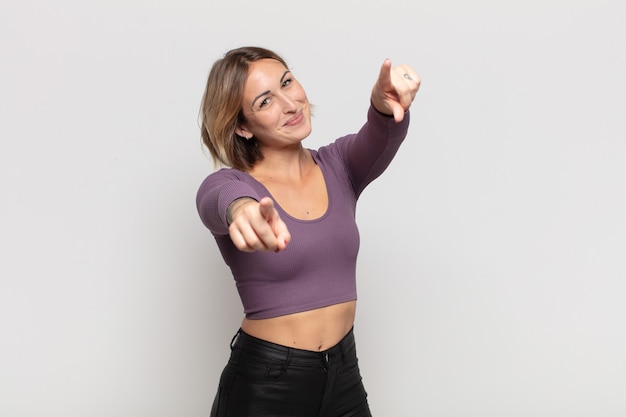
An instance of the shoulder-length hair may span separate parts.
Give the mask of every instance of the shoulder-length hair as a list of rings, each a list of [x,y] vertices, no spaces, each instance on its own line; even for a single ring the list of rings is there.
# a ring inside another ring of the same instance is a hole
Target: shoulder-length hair
[[[216,166],[220,164],[245,171],[251,169],[257,160],[262,159],[262,155],[254,138],[248,140],[236,134],[236,128],[241,123],[245,123],[242,107],[243,91],[251,63],[263,59],[275,59],[287,67],[285,60],[272,51],[258,47],[241,47],[227,52],[222,59],[217,60],[213,65],[209,74],[200,109],[201,134],[203,142],[209,150]]]

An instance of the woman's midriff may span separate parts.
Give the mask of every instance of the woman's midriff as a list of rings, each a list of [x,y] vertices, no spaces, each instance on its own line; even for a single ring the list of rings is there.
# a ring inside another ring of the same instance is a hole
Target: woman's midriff
[[[356,308],[356,300],[313,310],[266,319],[244,319],[242,323],[242,330],[249,335],[274,343],[294,348],[313,351],[323,351],[337,344],[350,330],[354,323]]]

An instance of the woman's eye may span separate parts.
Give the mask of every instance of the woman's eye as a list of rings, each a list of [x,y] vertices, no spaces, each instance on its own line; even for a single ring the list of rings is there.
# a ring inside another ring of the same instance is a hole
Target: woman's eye
[[[283,87],[285,87],[289,85],[290,83],[291,85],[292,79],[289,78],[289,79],[284,80],[282,84]]]
[[[262,108],[269,104],[270,101],[269,98],[266,98],[264,99],[260,102],[259,107]]]

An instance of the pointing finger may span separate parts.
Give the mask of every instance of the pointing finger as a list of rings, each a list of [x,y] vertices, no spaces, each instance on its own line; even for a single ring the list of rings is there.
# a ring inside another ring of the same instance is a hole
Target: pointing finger
[[[260,212],[271,228],[273,235],[272,241],[275,242],[276,250],[283,250],[292,238],[287,227],[278,214],[272,199],[268,197],[265,197],[260,200]],[[274,243],[269,246],[273,247]],[[270,239],[268,236],[266,239]]]
[[[266,221],[271,222],[274,217],[275,210],[274,203],[272,199],[268,197],[263,197],[259,202],[260,204],[259,209],[262,216]]]
[[[391,85],[391,62],[389,59],[385,59],[385,60],[381,66],[380,73],[379,71],[378,83],[384,90],[384,87]]]

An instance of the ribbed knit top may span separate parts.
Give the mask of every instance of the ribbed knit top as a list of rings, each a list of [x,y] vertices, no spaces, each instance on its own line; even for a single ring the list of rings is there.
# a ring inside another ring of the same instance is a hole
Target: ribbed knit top
[[[284,211],[263,185],[246,172],[230,168],[224,168],[209,175],[202,183],[197,194],[197,207],[201,219],[214,236],[224,260],[231,270],[247,317],[251,319],[270,318],[315,309],[356,299],[356,264],[359,245],[359,234],[355,219],[356,202],[363,189],[386,169],[406,135],[410,117],[408,111],[400,124],[370,107],[367,122],[357,133],[344,136],[317,150],[309,150],[321,170],[326,184],[329,204],[326,213],[314,220],[303,220],[292,217]],[[277,252],[244,252],[237,249],[229,238],[226,209],[236,198],[249,197],[259,200],[266,196],[272,197],[280,216],[290,230],[291,240],[284,251]]]

